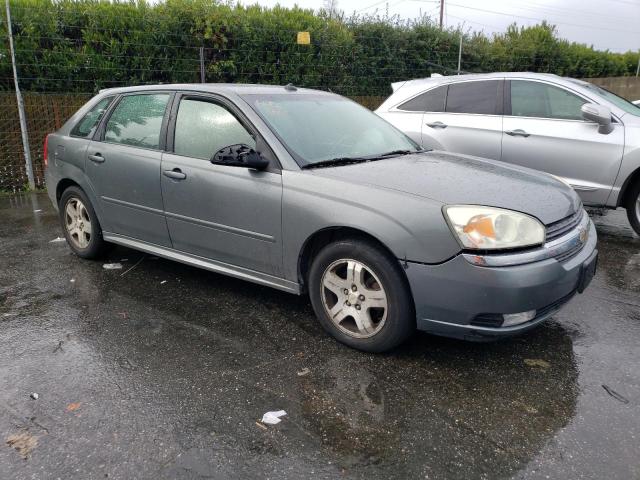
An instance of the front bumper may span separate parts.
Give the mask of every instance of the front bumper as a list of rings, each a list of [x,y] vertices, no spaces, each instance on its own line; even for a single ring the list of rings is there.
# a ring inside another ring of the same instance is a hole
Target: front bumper
[[[578,290],[584,265],[594,260],[596,254],[597,235],[593,223],[588,220],[589,237],[576,254],[565,260],[553,258],[512,266],[495,267],[474,265],[461,254],[439,265],[428,265],[409,262],[404,263],[407,276],[414,297],[418,329],[445,336],[475,340],[484,340],[521,333],[535,327],[559,310]],[[523,312],[536,309],[536,316],[531,320],[514,326],[496,327],[478,325],[477,316],[489,314],[507,314]]]

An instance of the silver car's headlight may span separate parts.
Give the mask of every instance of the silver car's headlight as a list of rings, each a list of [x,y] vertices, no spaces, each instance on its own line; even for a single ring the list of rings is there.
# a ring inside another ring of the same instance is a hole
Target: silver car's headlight
[[[469,205],[453,205],[444,207],[443,211],[450,227],[465,249],[480,249],[484,250],[518,248],[543,244],[545,239],[545,226],[535,218],[522,213],[500,208]]]

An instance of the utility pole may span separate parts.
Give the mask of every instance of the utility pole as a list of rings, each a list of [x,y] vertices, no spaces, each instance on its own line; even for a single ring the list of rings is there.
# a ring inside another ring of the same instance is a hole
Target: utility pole
[[[8,34],[12,64],[16,96],[23,147],[25,160],[26,171],[30,189],[35,190],[35,183],[31,159],[28,135],[26,120],[26,116],[24,110],[24,102],[19,87],[18,77],[13,40],[12,33],[10,9],[9,0],[5,0],[6,8],[7,34]]]
[[[444,4],[444,0],[440,0],[440,11],[439,26],[442,31],[443,26],[443,22]]]
[[[460,32],[459,49],[458,59],[458,63],[457,74],[460,75],[461,71],[461,58],[462,46],[463,36],[462,32]]]
[[[200,69],[200,75],[201,83],[205,83],[205,75],[204,54],[204,47],[200,47],[199,51]]]

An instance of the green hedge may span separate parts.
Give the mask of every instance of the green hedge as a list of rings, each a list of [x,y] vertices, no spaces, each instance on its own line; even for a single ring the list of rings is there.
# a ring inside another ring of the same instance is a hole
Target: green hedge
[[[38,92],[93,92],[104,87],[145,83],[196,82],[200,79],[199,48],[204,47],[207,82],[289,83],[331,90],[348,95],[387,95],[390,82],[456,70],[459,32],[452,30],[441,31],[428,19],[407,22],[377,17],[328,18],[327,14],[301,9],[245,7],[200,0],[169,0],[151,5],[144,2],[114,2],[99,0],[13,0],[10,5],[22,89]],[[510,27],[506,33],[490,38],[478,33],[464,36],[462,69],[470,72],[528,70],[580,77],[621,76],[635,74],[639,53],[615,54],[559,39],[553,26],[543,24],[527,28]],[[5,40],[0,61],[0,89],[13,89],[7,44]],[[311,45],[296,45],[297,31],[310,31]],[[6,40],[6,22],[2,22],[0,36]]]

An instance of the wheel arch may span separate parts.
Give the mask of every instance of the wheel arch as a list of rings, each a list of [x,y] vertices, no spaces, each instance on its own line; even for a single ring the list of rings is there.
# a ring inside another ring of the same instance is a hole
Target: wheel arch
[[[90,201],[98,221],[103,229],[105,229],[105,223],[103,222],[104,216],[97,198],[91,187],[90,183],[86,181],[86,178],[80,177],[73,175],[69,175],[61,178],[56,184],[55,197],[56,205],[58,205],[64,191],[70,187],[76,187],[84,193]]]
[[[59,203],[63,193],[66,189],[70,187],[75,186],[84,191],[80,185],[75,181],[69,178],[63,178],[57,183],[56,188],[56,202]]]
[[[640,182],[640,167],[637,167],[627,178],[623,184],[621,190],[620,194],[618,198],[617,207],[624,207],[627,205],[630,196],[633,189],[633,186]]]
[[[298,257],[298,280],[300,287],[301,293],[307,291],[308,279],[308,275],[312,261],[318,253],[324,246],[337,240],[350,239],[359,239],[368,241],[374,243],[387,253],[392,258],[396,258],[392,251],[380,240],[375,236],[363,230],[357,228],[345,226],[329,226],[316,231],[307,237],[303,244]]]

